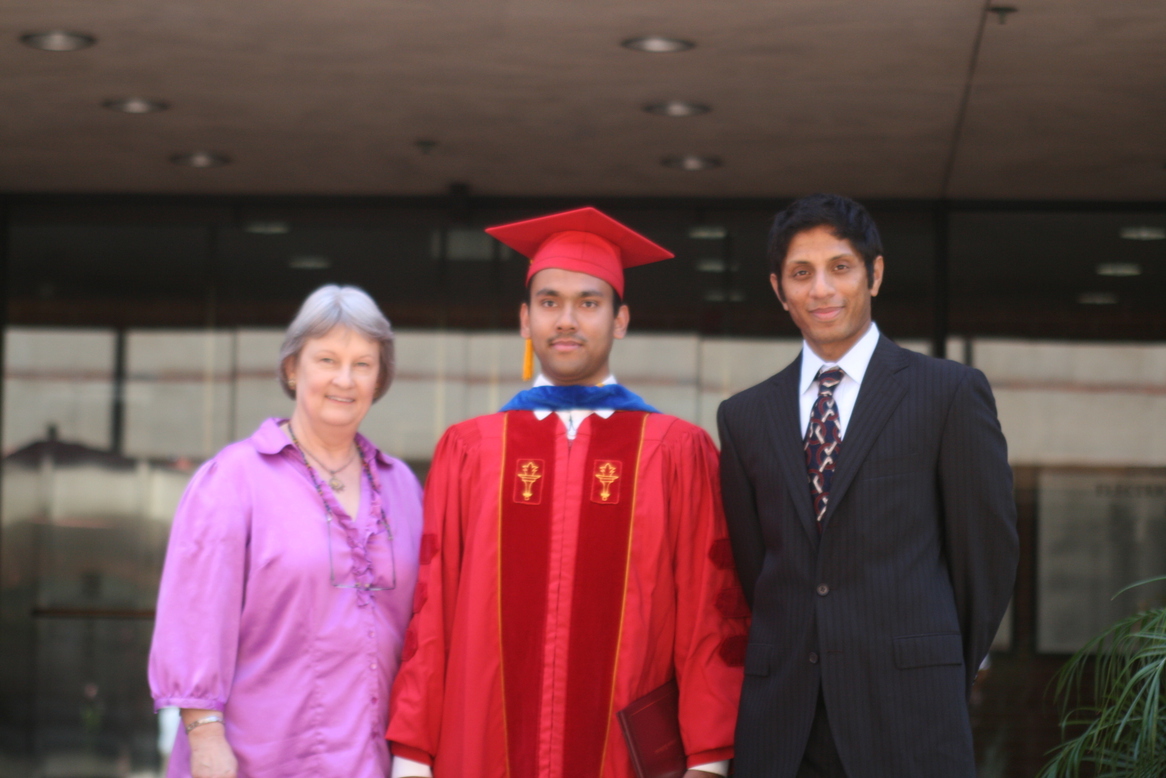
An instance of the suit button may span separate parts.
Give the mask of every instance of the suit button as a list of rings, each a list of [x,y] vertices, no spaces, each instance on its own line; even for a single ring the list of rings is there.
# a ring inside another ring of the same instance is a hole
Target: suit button
[[[828,585],[824,583],[817,585],[816,590],[817,594],[821,596],[827,596],[830,590]]]
[[[815,652],[810,652],[808,659],[811,664],[817,664],[819,660],[819,655]]]

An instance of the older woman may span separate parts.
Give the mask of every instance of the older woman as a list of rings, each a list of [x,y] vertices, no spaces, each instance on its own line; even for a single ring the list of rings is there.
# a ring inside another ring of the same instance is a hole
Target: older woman
[[[176,512],[163,573],[148,673],[156,707],[178,706],[182,720],[168,775],[201,778],[320,776],[384,778],[391,762],[386,746],[387,702],[411,608],[421,527],[421,488],[406,465],[380,451],[357,431],[371,404],[386,393],[393,375],[393,335],[389,324],[367,293],[352,287],[325,286],[309,296],[287,331],[279,362],[279,382],[296,403],[290,419],[267,419],[250,438],[227,446],[194,475]]]

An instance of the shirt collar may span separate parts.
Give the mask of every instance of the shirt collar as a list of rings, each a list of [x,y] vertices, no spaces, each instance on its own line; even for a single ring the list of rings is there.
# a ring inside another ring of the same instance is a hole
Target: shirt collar
[[[532,387],[553,386],[554,384],[549,380],[543,374],[539,373],[534,380]],[[617,383],[614,375],[610,374],[598,385],[602,386],[607,385],[613,385]]]
[[[544,375],[540,373],[536,377],[533,383],[533,387],[548,386],[555,385],[547,379]],[[594,413],[604,419],[608,418],[614,413],[614,409],[595,409]],[[541,421],[553,412],[549,410],[535,410],[533,412],[537,420]],[[610,374],[598,385],[613,385],[617,383],[614,375]]]
[[[799,393],[803,394],[811,389],[821,368],[825,366],[840,366],[845,374],[860,385],[876,348],[880,334],[877,326],[873,321],[865,334],[836,362],[828,362],[817,355],[805,340],[801,354],[801,370],[799,388]]]
[[[252,444],[260,454],[269,455],[276,455],[289,448],[294,448],[294,444],[280,427],[289,419],[272,417],[265,420],[250,438]],[[364,436],[357,433],[356,440],[367,460],[371,455],[382,465],[390,468],[393,464],[392,459],[382,452]]]

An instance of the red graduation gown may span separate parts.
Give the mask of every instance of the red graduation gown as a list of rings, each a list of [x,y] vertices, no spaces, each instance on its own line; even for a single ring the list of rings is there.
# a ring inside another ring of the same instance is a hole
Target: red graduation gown
[[[392,695],[388,733],[394,754],[433,765],[435,778],[629,778],[635,774],[614,712],[676,676],[680,689],[680,723],[689,767],[731,757],[749,614],[735,574],[720,500],[715,446],[703,430],[673,416],[619,411],[606,420],[594,414],[584,419],[572,443],[555,413],[539,422],[529,410],[478,417],[449,428],[437,447],[425,490],[425,524],[414,610]]]

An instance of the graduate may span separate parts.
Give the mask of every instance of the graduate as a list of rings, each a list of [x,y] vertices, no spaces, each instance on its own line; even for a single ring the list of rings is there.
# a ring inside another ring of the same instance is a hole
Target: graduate
[[[659,412],[616,382],[609,370],[610,348],[628,331],[629,311],[623,303],[624,269],[674,255],[591,207],[492,228],[486,232],[529,258],[528,300],[520,309],[521,334],[527,339],[527,381],[534,351],[543,370],[531,389],[519,393],[499,412],[451,426],[438,444],[425,491],[425,521],[414,609],[392,695],[388,732],[395,778],[632,778],[635,774],[616,713],[674,678],[679,686],[679,721],[689,778],[728,774],[750,612],[737,581],[719,494],[717,449],[702,428]]]

